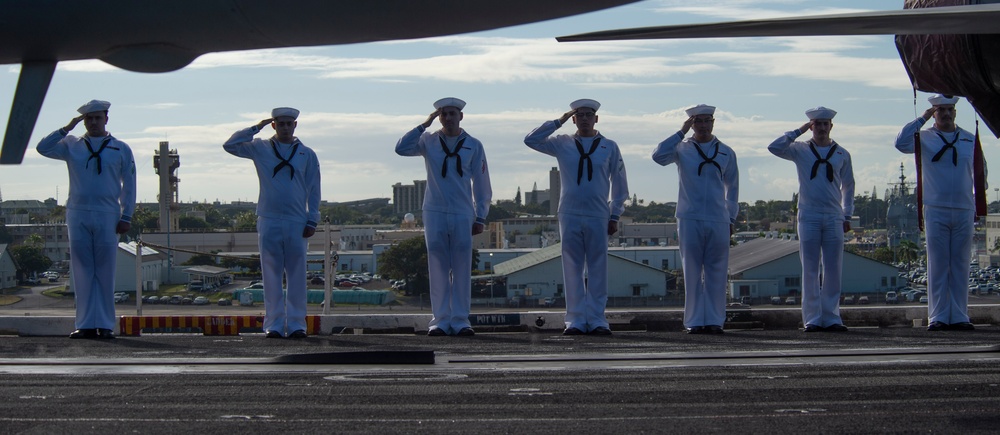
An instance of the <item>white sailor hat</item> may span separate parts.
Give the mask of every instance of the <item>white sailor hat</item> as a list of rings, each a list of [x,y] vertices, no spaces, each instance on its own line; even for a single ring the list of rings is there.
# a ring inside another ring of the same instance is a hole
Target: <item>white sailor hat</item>
[[[595,100],[591,99],[580,99],[570,103],[570,109],[576,110],[582,108],[592,108],[595,112],[600,108],[601,104]]]
[[[831,109],[820,106],[807,110],[805,113],[809,120],[813,120],[822,119],[831,120],[836,116],[837,112]]]
[[[699,104],[695,106],[685,110],[686,114],[690,117],[701,115],[714,115],[716,107],[703,104]]]
[[[454,107],[461,111],[465,108],[466,102],[460,99],[452,97],[448,97],[437,100],[433,105],[434,109],[441,109],[445,107]]]
[[[954,105],[958,102],[959,98],[958,97],[948,96],[940,94],[936,94],[936,95],[929,97],[928,100],[933,106],[948,105]]]
[[[92,100],[87,103],[79,107],[77,111],[81,114],[86,114],[94,112],[101,112],[109,110],[111,103],[106,101],[96,100]]]
[[[274,108],[271,112],[271,119],[281,117],[290,117],[296,120],[300,113],[300,111],[296,109],[288,107],[280,107]]]

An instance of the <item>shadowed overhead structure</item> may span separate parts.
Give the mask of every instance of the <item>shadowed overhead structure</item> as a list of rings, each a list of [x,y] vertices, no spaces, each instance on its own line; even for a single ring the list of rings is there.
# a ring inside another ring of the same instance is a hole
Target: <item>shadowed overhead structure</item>
[[[0,22],[0,64],[23,64],[0,156],[0,164],[17,164],[21,161],[57,63],[68,60],[98,59],[122,69],[138,72],[168,72],[182,68],[205,53],[271,48],[330,45],[429,37],[479,31],[558,18],[630,3],[637,0],[507,0],[500,2],[445,0],[426,2],[407,0],[299,0],[287,2],[268,0],[144,0],[94,0],[83,2],[70,2],[59,0],[4,0]]]
[[[659,39],[800,36],[895,34],[898,51],[915,90],[966,97],[996,136],[1000,137],[1000,32],[1000,0],[906,0],[902,10],[752,20],[688,25],[662,26],[602,31],[555,38],[560,42]]]

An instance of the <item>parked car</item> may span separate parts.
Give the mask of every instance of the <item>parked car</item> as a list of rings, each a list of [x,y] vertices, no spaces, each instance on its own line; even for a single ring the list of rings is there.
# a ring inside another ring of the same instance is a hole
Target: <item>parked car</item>
[[[841,305],[852,305],[855,303],[855,299],[853,295],[844,295],[842,303],[841,301]]]
[[[310,280],[310,283],[314,285],[321,285],[325,284],[325,280],[324,278],[320,276],[316,276]]]
[[[741,296],[740,302],[745,305],[750,306],[752,303],[752,297],[750,296],[743,296],[742,298]]]
[[[869,300],[868,296],[860,296],[858,300],[858,304],[863,305],[867,305],[869,304]]]
[[[180,304],[185,305],[189,305],[193,304],[193,299],[189,297],[183,297],[181,300]]]
[[[254,281],[256,282],[253,282],[247,287],[244,289],[258,289],[263,290],[264,288],[263,283],[259,281]]]
[[[203,296],[198,296],[192,301],[193,305],[205,305],[209,304],[209,299]]]
[[[170,296],[167,300],[167,303],[174,305],[180,305],[183,298],[183,297],[179,295],[172,295],[174,296]],[[161,303],[163,302],[162,299],[164,298],[161,298]],[[166,296],[163,297],[166,298]]]
[[[146,296],[143,300],[144,303],[151,304],[155,304],[159,303],[159,297],[155,295]]]
[[[128,301],[129,299],[129,294],[127,293],[121,292],[118,292],[114,293],[114,302],[117,303],[123,303]]]
[[[928,298],[925,294],[925,296],[921,296],[919,299],[919,303],[923,304],[927,304],[928,302]]]
[[[780,305],[782,304],[782,300],[781,297],[777,296],[773,296],[772,298],[771,296],[771,304],[774,305]]]
[[[232,304],[232,300],[227,298],[223,298],[218,300],[218,305],[221,306],[231,306]]]
[[[797,305],[797,300],[795,296],[788,296],[785,300],[785,304],[788,305]]]
[[[885,295],[885,303],[888,304],[897,304],[899,301],[897,293],[894,291],[888,291]]]

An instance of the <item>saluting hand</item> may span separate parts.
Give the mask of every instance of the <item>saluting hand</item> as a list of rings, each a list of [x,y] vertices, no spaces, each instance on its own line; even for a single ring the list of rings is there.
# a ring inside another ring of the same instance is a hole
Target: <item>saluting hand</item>
[[[563,114],[559,119],[560,124],[565,124],[567,120],[568,120],[577,113],[577,109],[573,109]]]
[[[801,126],[799,130],[802,134],[810,130],[814,123],[814,122],[812,119]]]
[[[694,122],[694,118],[695,117],[691,116],[683,123],[681,130],[682,134],[686,135],[692,126]]]
[[[78,123],[82,121],[85,115],[80,114],[82,115],[72,118],[72,119],[69,124],[68,124],[63,128],[67,132],[72,131]]]
[[[440,109],[438,109],[431,113],[422,125],[425,129],[430,127],[434,119],[438,117],[440,113]]]
[[[932,118],[934,114],[937,110],[937,106],[933,106],[927,109],[926,109],[922,116],[925,120],[928,120]]]
[[[256,126],[259,130],[263,128],[263,127],[272,123],[273,122],[273,118],[269,118],[263,120],[259,122]]]

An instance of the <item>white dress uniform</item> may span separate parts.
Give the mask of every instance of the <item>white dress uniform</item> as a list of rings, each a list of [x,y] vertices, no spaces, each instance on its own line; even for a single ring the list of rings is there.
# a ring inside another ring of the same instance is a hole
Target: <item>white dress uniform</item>
[[[70,244],[72,281],[76,302],[76,329],[104,329],[111,330],[115,328],[114,286],[119,238],[115,230],[119,222],[130,222],[135,209],[136,191],[136,177],[133,153],[129,146],[109,134],[103,137],[73,136],[61,128],[42,139],[35,149],[43,156],[66,161],[71,189],[65,208]],[[77,110],[82,114],[98,111],[106,111],[110,103],[93,101]]]
[[[676,213],[685,289],[685,307],[684,326],[689,329],[713,326],[721,328],[725,322],[728,264],[730,244],[730,225],[735,223],[738,212],[739,175],[735,151],[714,137],[707,143],[699,143],[692,138],[685,139],[682,130],[660,142],[651,157],[659,165],[676,164],[679,177],[679,193]]]
[[[320,184],[320,166],[315,152],[295,138],[291,144],[280,143],[276,136],[266,140],[252,137],[261,130],[256,125],[236,132],[223,146],[229,154],[253,160],[259,181],[259,198],[256,212],[258,219],[257,224],[265,298],[264,330],[277,332],[284,335],[307,330],[306,319],[307,298],[306,277],[306,255],[308,243],[302,232],[307,226],[315,228],[319,220]],[[274,109],[272,117],[292,115],[286,110]],[[282,285],[283,274],[287,284],[287,297]],[[296,109],[293,117],[299,115]]]
[[[918,117],[903,128],[897,137],[895,145],[898,150],[907,154],[915,153],[914,135],[918,133],[921,147],[923,206],[927,247],[928,285],[928,321],[952,324],[969,322],[968,309],[968,284],[975,219],[974,180],[974,134],[960,128],[952,132],[944,132],[932,127],[928,129],[919,130],[927,121],[922,117]]]
[[[768,145],[768,150],[776,156],[795,163],[799,180],[798,212],[797,216],[802,272],[802,309],[803,325],[813,325],[823,328],[843,324],[839,312],[844,244],[844,222],[852,216],[855,186],[850,153],[834,141],[829,146],[819,146],[811,140],[804,142],[794,141],[805,132],[794,130],[786,133]],[[810,119],[832,119],[836,112],[821,107],[806,112]],[[822,265],[822,285],[820,278],[820,265]]]
[[[450,335],[454,335],[464,328],[470,328],[472,251],[472,228],[474,223],[485,224],[492,198],[492,191],[486,155],[482,143],[464,130],[456,137],[448,137],[443,130],[427,132],[423,125],[419,125],[399,139],[394,151],[401,156],[423,156],[427,175],[426,191],[422,207],[428,258],[430,297],[433,316],[429,324],[429,330],[439,329]],[[461,110],[465,104],[456,99],[443,99],[434,104],[437,109],[446,100]]]
[[[628,187],[625,167],[618,144],[598,133],[595,137],[581,137],[575,134],[550,137],[562,125],[558,119],[544,123],[525,137],[524,142],[528,147],[556,158],[559,166],[561,187],[558,215],[560,229],[563,276],[567,308],[564,327],[578,329],[585,333],[600,328],[610,328],[605,313],[608,296],[608,226],[610,221],[618,221],[628,197]]]

